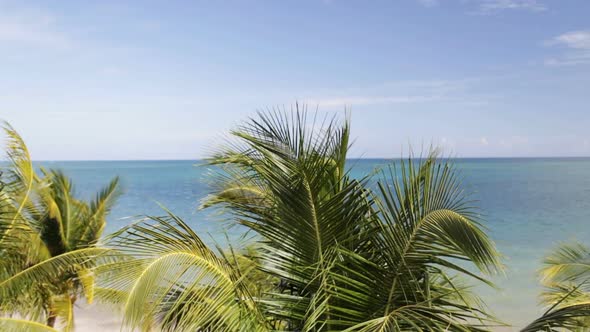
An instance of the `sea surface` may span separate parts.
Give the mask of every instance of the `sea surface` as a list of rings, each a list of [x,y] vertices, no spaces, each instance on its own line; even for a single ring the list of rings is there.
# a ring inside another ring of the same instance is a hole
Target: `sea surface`
[[[478,202],[490,235],[504,256],[505,274],[493,278],[500,290],[494,290],[483,286],[476,288],[491,309],[505,322],[521,327],[542,312],[537,302],[540,289],[536,272],[540,268],[543,256],[560,243],[576,240],[590,244],[590,158],[568,158],[508,159],[458,159],[453,160],[462,175],[465,187]],[[147,214],[160,216],[164,213],[159,204],[163,205],[184,219],[208,242],[223,242],[225,238],[237,239],[243,230],[229,227],[218,213],[198,211],[199,202],[207,193],[207,168],[199,165],[198,161],[72,161],[68,162],[38,162],[45,167],[62,169],[74,180],[76,191],[80,196],[88,198],[111,178],[118,175],[121,179],[123,194],[111,214],[106,232],[112,232],[135,220],[134,216]],[[349,161],[353,175],[359,177],[369,173],[376,168],[387,166],[390,161],[378,159],[364,159]]]

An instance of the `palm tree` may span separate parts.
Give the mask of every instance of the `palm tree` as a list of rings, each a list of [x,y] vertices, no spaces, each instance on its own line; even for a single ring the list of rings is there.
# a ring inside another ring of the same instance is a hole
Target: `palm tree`
[[[561,246],[545,259],[543,268],[540,272],[545,289],[541,297],[542,303],[548,307],[544,314],[524,328],[521,332],[556,331],[590,331],[590,248],[578,243],[572,243]]]
[[[128,254],[132,258],[110,266],[98,286],[108,299],[123,302],[128,327],[155,326],[167,330],[237,331],[244,330],[332,331],[337,330],[366,331],[446,330],[451,331],[483,331],[496,322],[483,309],[478,298],[469,292],[461,278],[465,277],[489,284],[483,275],[500,270],[497,251],[484,232],[477,211],[463,190],[452,165],[431,155],[424,159],[402,161],[389,167],[376,181],[369,177],[354,180],[346,166],[350,132],[348,120],[341,124],[334,119],[317,119],[298,107],[293,112],[263,112],[232,132],[233,140],[207,162],[217,168],[211,194],[203,201],[203,207],[223,207],[234,222],[255,233],[259,251],[254,268],[279,282],[267,293],[255,295],[245,285],[251,271],[242,271],[233,254],[212,250],[179,218],[171,214],[162,218],[150,217],[123,230],[112,239],[111,245]]]
[[[43,176],[39,177],[35,172],[26,145],[16,131],[6,124],[4,129],[9,139],[7,150],[11,164],[2,177],[2,189],[0,193],[0,283],[0,312],[11,315],[15,314],[37,321],[45,321],[48,326],[53,327],[58,316],[64,319],[64,325],[68,328],[73,320],[73,306],[79,296],[84,296],[92,302],[94,277],[89,268],[92,264],[91,258],[105,250],[96,247],[106,223],[106,218],[118,195],[117,185],[119,179],[114,179],[88,203],[75,197],[72,182],[59,170],[42,170]]]

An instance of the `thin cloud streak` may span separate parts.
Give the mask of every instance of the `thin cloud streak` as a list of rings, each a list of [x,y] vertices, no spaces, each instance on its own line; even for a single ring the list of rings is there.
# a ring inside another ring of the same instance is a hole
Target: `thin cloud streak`
[[[471,107],[477,107],[487,105],[494,96],[484,95],[473,91],[479,83],[494,79],[489,77],[481,77],[452,80],[423,80],[386,82],[379,85],[340,91],[325,92],[319,96],[309,96],[301,100],[308,104],[323,107],[360,106],[406,104],[419,104],[441,102],[465,105]]]
[[[581,30],[579,31],[573,31],[565,33],[554,38],[550,43],[555,44],[560,44],[572,48],[577,49],[590,50],[590,30]]]
[[[564,48],[567,50],[564,54],[554,57],[548,58],[543,62],[546,66],[568,66],[575,65],[590,64],[590,30],[579,30],[577,31],[571,31],[555,37],[544,43],[548,46],[552,47],[552,46]]]
[[[416,0],[419,4],[425,7],[434,7],[438,5],[439,3],[439,1],[437,0]]]
[[[471,14],[486,15],[496,14],[502,11],[515,10],[534,12],[541,12],[549,10],[547,6],[539,0],[479,0],[471,1],[465,0],[461,1],[457,1],[472,8]],[[430,8],[443,4],[438,0],[415,0],[416,2],[425,7]],[[474,5],[476,9],[472,9]]]
[[[436,96],[349,96],[347,97],[340,97],[313,99],[305,99],[304,102],[311,105],[315,105],[315,104],[325,107],[327,107],[357,105],[395,104],[421,103],[434,101],[439,98]]]
[[[520,10],[531,11],[535,12],[546,11],[548,8],[543,4],[539,1],[535,0],[484,0],[480,5],[480,10],[485,13],[495,12],[505,10]]]
[[[65,34],[60,32],[57,27],[57,20],[55,16],[43,10],[26,8],[8,8],[0,4],[0,41],[7,43],[34,46],[61,48],[68,47],[71,43]]]

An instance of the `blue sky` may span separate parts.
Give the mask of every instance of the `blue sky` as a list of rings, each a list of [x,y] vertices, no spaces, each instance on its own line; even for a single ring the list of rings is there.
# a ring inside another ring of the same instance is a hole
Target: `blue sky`
[[[221,134],[259,109],[302,101],[327,113],[341,113],[345,106],[352,109],[354,156],[375,157],[395,157],[408,147],[431,143],[442,146],[448,154],[464,157],[522,156],[590,156],[590,0],[408,0],[368,1],[321,0],[305,1],[62,1],[0,1],[0,117],[12,123],[26,139],[35,159],[189,159],[203,157],[220,139]]]

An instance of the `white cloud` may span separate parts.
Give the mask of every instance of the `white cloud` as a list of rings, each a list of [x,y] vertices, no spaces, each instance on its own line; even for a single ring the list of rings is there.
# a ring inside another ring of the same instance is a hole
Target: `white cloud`
[[[553,38],[552,43],[555,44],[559,44],[564,45],[570,48],[588,50],[590,50],[590,30],[581,31],[576,31],[568,32]]]
[[[480,144],[483,145],[487,145],[485,146],[489,145],[488,139],[485,137],[481,137],[480,140]]]
[[[573,53],[567,54],[557,57],[549,58],[545,59],[544,64],[547,66],[566,66],[579,65],[590,64],[590,52],[584,53],[583,51],[578,53]]]
[[[567,65],[590,64],[590,30],[579,30],[565,33],[555,37],[545,43],[547,46],[555,46],[565,48],[566,52],[558,56],[545,59],[545,64],[551,66],[563,66]]]
[[[481,13],[492,13],[505,10],[523,10],[537,12],[544,11],[548,9],[544,4],[537,0],[483,0],[479,7]]]
[[[314,93],[305,95],[299,100],[311,105],[318,105],[322,107],[334,107],[379,105],[414,104],[437,103],[451,103],[455,105],[462,105],[468,107],[479,107],[488,105],[489,101],[494,96],[483,95],[473,90],[486,78],[467,78],[454,80],[416,80],[387,82],[377,85],[353,88],[335,91],[324,91],[319,94]]]
[[[438,0],[416,0],[418,3],[426,7],[433,7],[438,5],[439,4]]]
[[[467,13],[479,15],[489,15],[498,13],[502,11],[516,10],[534,12],[540,12],[548,10],[548,7],[540,0],[455,0],[454,2],[471,8]],[[448,0],[448,2],[443,2],[439,0],[413,0],[425,7],[433,7],[447,3],[452,2],[452,0]]]
[[[49,13],[38,9],[22,8],[6,7],[0,5],[0,41],[7,43],[14,43],[28,45],[58,47],[64,47],[69,45],[69,41],[67,37],[57,29],[56,18]]]
[[[436,99],[436,96],[345,96],[343,97],[308,98],[303,101],[306,103],[312,105],[318,105],[326,107],[342,106],[363,105],[390,104],[397,104],[420,103],[432,101]]]

